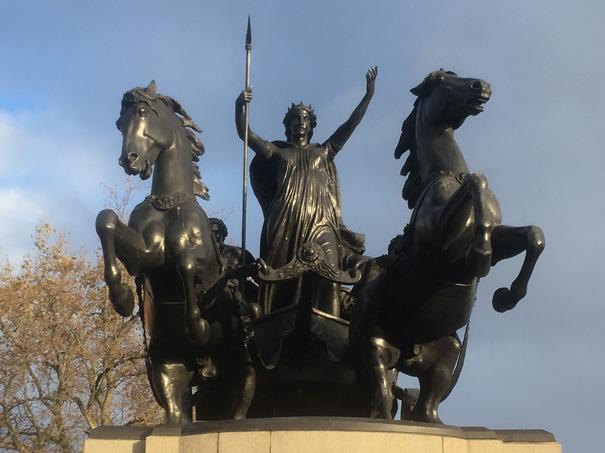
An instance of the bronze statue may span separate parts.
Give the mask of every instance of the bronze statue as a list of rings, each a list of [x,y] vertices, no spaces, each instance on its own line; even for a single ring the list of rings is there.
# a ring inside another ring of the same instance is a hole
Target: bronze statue
[[[317,118],[312,108],[301,103],[290,107],[284,118],[286,141],[268,142],[248,129],[249,146],[257,153],[250,166],[252,186],[264,213],[264,221],[260,246],[260,256],[271,268],[279,268],[288,264],[297,254],[304,243],[320,244],[327,263],[337,269],[343,269],[343,261],[347,255],[364,253],[364,236],[352,232],[344,226],[341,218],[339,190],[334,158],[344,145],[362,119],[373,95],[377,70],[375,66],[366,73],[366,93],[347,121],[343,124],[322,144],[310,143]],[[293,281],[261,284],[260,301],[266,314],[297,302],[296,295],[301,293],[301,278]],[[317,285],[315,298],[317,306],[322,311],[337,317],[340,311],[340,287],[336,282],[322,281]],[[235,116],[237,129],[240,138],[244,139],[245,125],[244,106],[252,100],[252,89],[245,89],[237,99]]]
[[[404,121],[395,157],[410,152],[400,173],[407,177],[401,194],[413,211],[405,231],[390,242],[387,255],[373,259],[363,256],[365,237],[348,229],[342,222],[338,179],[334,160],[364,116],[374,93],[377,67],[368,69],[365,94],[348,119],[323,144],[311,143],[317,120],[311,105],[292,104],[284,118],[286,141],[265,141],[247,127],[247,107],[253,96],[248,84],[251,37],[248,24],[246,89],[236,99],[235,118],[238,135],[256,152],[250,166],[252,186],[264,214],[259,262],[245,249],[245,233],[240,247],[226,245],[227,229],[221,219],[209,219],[195,197],[208,198],[197,164],[205,149],[195,133],[201,130],[177,101],[157,93],[155,83],[125,92],[117,125],[124,138],[119,163],[128,174],[153,179],[151,194],[134,209],[126,226],[111,209],[100,212],[95,225],[102,244],[108,295],[116,311],[125,317],[133,314],[135,299],[130,287],[122,280],[118,259],[136,279],[141,319],[144,327],[150,385],[170,424],[191,422],[194,406],[197,419],[259,417],[312,415],[393,418],[397,406],[394,392],[403,403],[407,419],[440,424],[438,408],[456,384],[464,363],[470,319],[478,282],[499,261],[526,252],[521,271],[509,287],[496,290],[492,304],[499,313],[511,309],[525,296],[530,276],[545,244],[542,231],[536,226],[514,227],[502,225],[500,208],[483,175],[470,172],[453,135],[468,117],[481,113],[492,92],[484,80],[458,77],[455,73],[441,70],[431,73],[411,92],[417,96],[413,110]],[[395,382],[399,371],[419,378],[420,392],[398,390]],[[243,225],[245,231],[246,174],[244,170]],[[462,342],[456,331],[465,327]],[[350,294],[343,288],[354,284]]]
[[[438,407],[455,385],[463,364],[467,335],[462,345],[455,331],[468,324],[475,299],[477,283],[497,262],[525,252],[525,258],[519,274],[510,287],[497,289],[493,297],[493,306],[499,313],[511,309],[526,295],[528,281],[538,258],[544,247],[544,235],[536,226],[514,227],[501,225],[500,208],[483,175],[470,172],[454,137],[454,131],[461,126],[467,117],[479,114],[491,95],[490,85],[481,79],[460,78],[453,72],[439,70],[428,75],[423,82],[411,90],[417,97],[412,111],[403,123],[401,137],[395,151],[396,159],[410,151],[401,173],[407,177],[402,194],[413,212],[403,234],[392,241],[387,255],[372,261],[366,268],[362,282],[353,290],[359,300],[353,314],[351,340],[361,352],[362,363],[371,380],[374,393],[373,416],[391,419],[393,396],[388,370],[393,368],[419,378],[420,393],[411,414],[413,420],[439,424]]]
[[[225,240],[228,235],[228,230],[224,222],[218,218],[210,218],[209,221],[221,255],[226,271],[233,274],[233,276],[240,279],[240,291],[247,302],[247,311],[251,314],[253,318],[258,318],[261,314],[261,309],[257,302],[259,285],[254,276],[254,271],[247,270],[256,266],[256,261],[253,255],[248,251],[236,246],[225,244]],[[244,268],[242,263],[246,263]]]
[[[195,197],[207,198],[207,189],[201,181],[197,160],[205,149],[193,131],[201,131],[178,102],[156,92],[155,81],[147,87],[132,89],[124,94],[120,116],[116,124],[123,136],[122,153],[118,161],[127,173],[146,179],[153,175],[151,194],[133,210],[128,225],[123,224],[113,210],[104,210],[97,215],[96,228],[102,244],[105,268],[105,276],[111,302],[119,315],[129,316],[134,308],[134,297],[130,288],[122,279],[117,260],[123,263],[130,274],[137,277],[141,302],[141,315],[149,338],[148,361],[150,384],[158,402],[165,410],[167,423],[191,422],[193,401],[191,386],[198,386],[203,397],[205,385],[219,374],[226,383],[225,399],[233,403],[223,411],[208,407],[208,416],[202,409],[197,416],[244,418],[254,393],[255,377],[244,343],[246,333],[240,321],[245,317],[236,282],[225,280],[219,249],[206,214]]]
[[[244,262],[247,263],[254,263],[256,258],[247,250],[242,250],[241,247],[225,244],[225,241],[228,235],[228,230],[224,222],[220,219],[211,217],[209,220],[215,238],[217,242],[220,253],[224,261],[224,264],[227,269],[235,269]],[[242,260],[242,254],[245,254],[245,261]]]

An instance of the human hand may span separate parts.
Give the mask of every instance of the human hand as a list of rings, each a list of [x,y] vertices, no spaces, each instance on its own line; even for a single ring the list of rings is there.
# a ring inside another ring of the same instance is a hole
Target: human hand
[[[378,72],[377,66],[374,66],[369,69],[366,74],[367,89],[367,93],[370,94],[374,94],[375,82]]]
[[[238,97],[236,101],[236,104],[241,105],[246,104],[251,102],[253,97],[252,90],[251,88],[247,88],[242,91]]]

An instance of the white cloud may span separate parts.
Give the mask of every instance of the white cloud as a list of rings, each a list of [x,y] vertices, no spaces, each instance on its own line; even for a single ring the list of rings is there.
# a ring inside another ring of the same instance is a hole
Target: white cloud
[[[0,189],[0,206],[3,212],[3,220],[0,224],[0,256],[3,260],[8,259],[11,264],[19,264],[23,256],[30,248],[32,241],[32,235],[36,225],[42,221],[45,217],[45,211],[44,206],[47,204],[40,194],[30,192],[17,188]]]
[[[59,229],[72,233],[77,245],[84,244],[95,247],[97,242],[94,230],[94,215],[104,204],[107,193],[107,186],[121,187],[125,175],[117,168],[115,146],[112,139],[119,143],[118,134],[96,135],[59,111],[40,110],[14,113],[0,110],[0,201],[3,211],[8,213],[0,224],[0,260],[8,257],[11,262],[17,263],[28,248],[36,224],[41,221],[48,222]]]
[[[35,148],[35,144],[28,135],[22,126],[27,120],[27,114],[17,113],[16,114],[0,111],[0,176],[6,177],[9,172],[14,175],[21,170],[25,161],[22,155],[22,150]]]
[[[99,186],[105,172],[118,158],[117,152],[111,152],[116,144],[111,141],[118,134],[108,134],[104,136],[95,136],[89,131],[81,133],[81,124],[58,111],[45,110],[13,113],[0,111],[0,175],[4,180],[28,177],[36,177],[27,184],[43,184],[48,180],[52,182],[58,180],[64,185],[79,189],[93,189]]]

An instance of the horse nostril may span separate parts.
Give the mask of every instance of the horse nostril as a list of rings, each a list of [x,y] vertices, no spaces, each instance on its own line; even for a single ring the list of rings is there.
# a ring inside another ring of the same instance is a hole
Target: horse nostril
[[[480,80],[476,80],[471,83],[471,88],[475,90],[481,90],[482,88],[482,84]]]
[[[135,153],[129,153],[127,157],[128,157],[129,162],[131,163],[135,162],[138,158],[138,155]]]

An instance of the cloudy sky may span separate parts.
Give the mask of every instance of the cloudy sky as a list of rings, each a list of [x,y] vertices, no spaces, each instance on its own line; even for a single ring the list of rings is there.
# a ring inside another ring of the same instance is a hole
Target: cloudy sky
[[[252,81],[255,97],[251,110],[251,128],[267,139],[283,138],[282,116],[290,102],[303,100],[314,105],[319,121],[313,138],[324,140],[346,119],[363,94],[365,70],[372,65],[380,67],[375,97],[362,123],[338,158],[345,222],[357,231],[366,232],[369,255],[380,255],[410,217],[401,197],[400,163],[392,158],[401,123],[414,101],[409,90],[429,72],[441,67],[491,82],[494,94],[483,114],[468,121],[456,134],[471,170],[484,172],[502,207],[504,224],[516,225],[538,224],[545,232],[548,246],[537,266],[527,298],[513,311],[500,316],[491,309],[491,295],[497,287],[508,285],[520,267],[520,259],[499,264],[480,285],[466,364],[459,385],[442,407],[442,418],[450,424],[511,428],[542,428],[553,432],[569,453],[595,453],[605,415],[605,355],[605,310],[603,258],[605,251],[605,160],[601,137],[605,114],[605,64],[603,58],[605,3],[598,1],[519,0],[499,1],[360,1],[164,1],[36,1],[4,2],[0,19],[0,200],[4,213],[0,222],[0,258],[16,263],[30,247],[35,224],[44,220],[71,234],[74,242],[92,250],[99,246],[94,230],[94,215],[109,203],[107,187],[124,188],[126,177],[117,165],[121,138],[114,125],[123,91],[157,80],[159,91],[179,100],[204,130],[202,137],[207,151],[200,164],[213,199],[204,208],[225,218],[233,243],[239,239],[241,146],[233,125],[233,103],[243,84],[245,22],[248,14],[252,15],[253,35]],[[256,254],[262,216],[252,195],[247,241]],[[142,184],[136,197],[142,198],[149,186]],[[412,379],[402,379],[403,385],[416,385]]]

